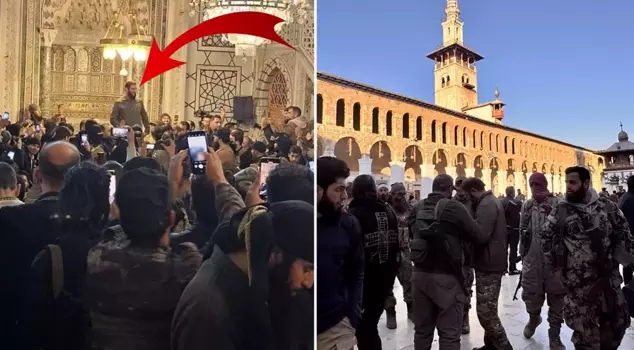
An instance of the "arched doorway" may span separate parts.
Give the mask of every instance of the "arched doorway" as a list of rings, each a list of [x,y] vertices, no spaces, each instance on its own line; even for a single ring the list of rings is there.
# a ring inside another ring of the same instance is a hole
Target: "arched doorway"
[[[459,176],[466,177],[466,172],[467,162],[466,157],[464,153],[459,153],[456,158],[456,175]]]
[[[491,179],[490,178],[491,187],[490,189],[494,195],[498,196],[503,190],[500,189],[499,182],[498,173],[499,175],[499,168],[500,168],[498,159],[497,158],[493,158],[490,163]]]
[[[337,141],[335,145],[334,153],[336,158],[343,160],[347,165],[350,171],[357,172],[359,171],[359,161],[358,161],[361,157],[361,153],[360,148],[357,142],[354,138],[350,137],[345,137]]]
[[[288,85],[281,70],[277,68],[271,72],[268,99],[269,121],[273,129],[279,132],[284,130],[285,121],[284,118],[284,109],[289,105],[288,96]]]
[[[432,161],[435,166],[434,168],[435,172],[434,176],[441,174],[446,174],[446,167],[448,166],[448,162],[446,154],[442,149],[439,149],[434,153]]]
[[[473,163],[474,169],[474,176],[480,179],[482,179],[483,175],[483,171],[482,170],[484,166],[482,156],[477,156],[474,160],[474,165]]]
[[[419,180],[421,175],[421,166],[423,162],[422,157],[422,152],[418,146],[413,145],[407,147],[404,152],[405,166],[405,180],[412,182]]]
[[[388,176],[391,174],[390,161],[391,163],[391,150],[386,141],[379,141],[372,146],[370,150],[370,157],[372,160],[372,174],[380,174]]]

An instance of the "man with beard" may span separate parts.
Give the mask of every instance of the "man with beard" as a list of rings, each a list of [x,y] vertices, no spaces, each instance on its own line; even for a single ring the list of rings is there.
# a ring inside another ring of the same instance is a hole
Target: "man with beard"
[[[589,170],[583,167],[575,166],[566,169],[566,198],[558,203],[545,222],[541,239],[541,247],[544,254],[546,271],[552,271],[557,276],[562,278],[567,291],[564,297],[563,312],[566,324],[573,330],[572,341],[576,349],[617,349],[631,321],[620,285],[622,281],[618,263],[632,263],[634,256],[634,243],[626,219],[616,205],[609,199],[598,195],[594,189],[590,188],[591,180]]]
[[[507,240],[506,225],[503,207],[498,199],[489,191],[485,191],[485,186],[481,179],[472,177],[465,180],[462,185],[462,189],[469,195],[475,211],[475,221],[479,231],[482,235],[479,239],[479,244],[474,247],[473,265],[476,279],[476,307],[477,315],[481,325],[484,329],[484,346],[476,349],[481,350],[495,349],[500,350],[512,350],[513,348],[509,341],[498,314],[498,303],[502,276],[507,272]]]
[[[120,127],[124,125],[130,126],[135,125],[143,125],[145,133],[149,133],[150,129],[149,118],[142,101],[136,100],[137,90],[137,84],[129,80],[125,85],[126,95],[121,100],[114,103],[110,121],[114,127]]]
[[[400,249],[400,253],[398,256],[398,268],[397,277],[403,289],[403,299],[407,306],[407,311],[408,319],[412,320],[412,304],[411,287],[412,263],[410,259],[410,236],[408,224],[408,220],[411,209],[406,197],[407,193],[405,186],[401,183],[395,183],[391,185],[390,198],[390,205],[395,212],[398,222],[398,238]],[[394,329],[397,327],[396,314],[396,300],[392,289],[385,303],[385,310],[387,318],[386,325],[387,329]]]
[[[317,242],[318,246],[317,251],[320,267],[318,271],[319,287],[317,291],[317,350],[353,350],[356,343],[355,329],[361,317],[361,303],[364,278],[363,245],[359,224],[355,218],[342,209],[347,198],[346,181],[351,172],[343,161],[333,157],[319,157],[316,164],[317,172],[318,216],[317,223],[318,237]]]
[[[175,311],[172,325],[171,350],[219,349],[250,350],[294,350],[303,349],[302,329],[296,329],[304,322],[300,319],[303,300],[296,297],[306,289],[312,288],[314,278],[313,253],[314,249],[313,206],[302,201],[285,201],[266,206],[256,205],[240,211],[218,227],[210,243],[213,251],[184,291]]]
[[[359,350],[378,350],[382,348],[377,326],[384,309],[385,301],[393,287],[394,281],[398,268],[397,259],[399,255],[398,228],[398,220],[392,209],[383,201],[378,198],[376,185],[374,179],[369,175],[360,175],[353,180],[353,199],[349,206],[348,211],[358,219],[363,237],[365,267],[362,304],[363,308],[363,314],[356,334]]]
[[[412,291],[414,303],[414,320],[415,326],[414,345],[417,350],[430,349],[436,327],[439,335],[439,345],[441,350],[460,350],[460,339],[466,295],[463,280],[464,240],[477,241],[477,227],[467,209],[457,201],[450,200],[454,188],[451,176],[442,173],[433,180],[432,191],[419,207],[417,213],[412,213],[410,221],[413,233],[411,258],[414,263],[414,269],[412,277]]]
[[[383,183],[384,184],[380,184],[377,186],[378,199],[383,202],[386,203],[388,202],[389,192],[389,190],[388,185]]]
[[[521,246],[520,251],[523,267],[521,279],[522,297],[529,315],[529,320],[524,329],[523,334],[525,338],[531,338],[542,321],[540,314],[544,300],[548,301],[549,344],[551,349],[558,350],[565,349],[560,339],[560,331],[563,320],[563,296],[565,292],[560,279],[552,273],[552,270],[545,270],[541,245],[542,233],[542,228],[547,217],[556,206],[559,200],[549,192],[546,176],[541,173],[533,173],[529,179],[529,184],[532,194],[532,198],[526,201],[522,207],[520,217]]]
[[[473,286],[475,278],[474,270],[471,265],[472,263],[472,242],[463,242],[465,249],[465,259],[462,270],[464,279],[464,285],[466,296],[466,301],[464,305],[462,327],[461,333],[465,335],[470,333],[469,311],[471,308],[471,301],[473,294]],[[474,215],[469,196],[462,188],[462,185],[466,177],[462,176],[458,176],[455,181],[456,194],[453,199],[463,204],[468,211],[472,219]]]
[[[508,243],[510,250],[508,258],[508,270],[509,276],[521,274],[516,268],[516,264],[518,260],[519,229],[520,219],[520,213],[522,204],[514,198],[515,196],[515,188],[511,186],[505,189],[506,198],[505,196],[501,202],[504,209],[504,213],[507,227]]]

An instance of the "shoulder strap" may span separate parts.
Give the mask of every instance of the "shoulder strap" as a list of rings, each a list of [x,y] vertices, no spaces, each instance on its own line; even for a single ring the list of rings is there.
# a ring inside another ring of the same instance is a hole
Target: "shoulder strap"
[[[52,272],[51,270],[52,284],[53,296],[56,300],[62,291],[64,286],[64,280],[63,259],[61,249],[58,245],[51,245],[53,244],[47,246],[51,254],[51,260]]]

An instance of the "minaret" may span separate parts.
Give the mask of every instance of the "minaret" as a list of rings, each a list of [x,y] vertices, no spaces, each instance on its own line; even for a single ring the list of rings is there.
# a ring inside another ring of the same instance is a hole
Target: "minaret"
[[[461,112],[468,108],[472,108],[478,105],[477,86],[477,74],[475,63],[484,58],[465,46],[463,33],[464,23],[460,18],[460,10],[457,0],[448,0],[445,11],[446,19],[442,22],[443,34],[443,45],[427,56],[427,57],[435,61],[435,105]]]
[[[463,44],[463,29],[464,23],[460,19],[460,11],[457,0],[448,0],[445,12],[446,14],[446,20],[442,23],[443,31],[443,45],[449,45],[454,43]]]

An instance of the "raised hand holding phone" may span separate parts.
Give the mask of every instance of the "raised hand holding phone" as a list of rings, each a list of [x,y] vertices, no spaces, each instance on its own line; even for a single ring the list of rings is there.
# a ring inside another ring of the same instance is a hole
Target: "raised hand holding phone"
[[[213,149],[209,148],[207,153],[205,153],[207,166],[206,165],[205,173],[208,180],[215,184],[222,183],[227,183],[224,173],[221,160]]]

